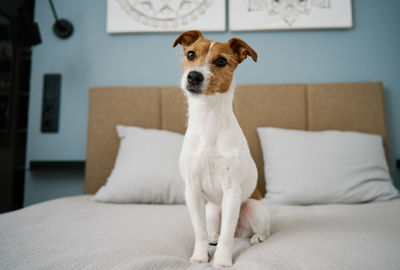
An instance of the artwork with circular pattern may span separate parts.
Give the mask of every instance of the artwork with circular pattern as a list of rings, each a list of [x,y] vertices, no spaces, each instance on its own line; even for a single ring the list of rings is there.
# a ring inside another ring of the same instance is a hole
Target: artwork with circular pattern
[[[108,0],[108,32],[153,32],[174,31],[178,32],[189,29],[197,29],[205,31],[225,31],[225,0]]]

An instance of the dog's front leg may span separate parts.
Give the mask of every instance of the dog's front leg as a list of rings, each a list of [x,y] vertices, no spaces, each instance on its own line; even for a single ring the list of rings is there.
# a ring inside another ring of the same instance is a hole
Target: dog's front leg
[[[208,252],[208,234],[206,229],[205,208],[205,202],[200,190],[194,187],[188,186],[185,191],[186,202],[192,222],[194,230],[195,236],[195,244],[193,254],[190,260],[193,263],[207,263],[209,259]]]
[[[222,208],[221,230],[216,251],[214,255],[214,260],[213,265],[216,267],[228,267],[232,265],[232,250],[234,238],[234,234],[236,227],[240,211],[241,196],[240,188],[231,187],[223,191]]]

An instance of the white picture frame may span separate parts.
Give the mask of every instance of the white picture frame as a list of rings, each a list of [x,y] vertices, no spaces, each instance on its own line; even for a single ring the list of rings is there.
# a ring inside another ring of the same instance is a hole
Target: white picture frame
[[[203,31],[226,31],[226,0],[129,0],[107,0],[107,32],[111,34],[122,33],[149,32],[180,32],[192,29]]]
[[[351,0],[229,0],[229,27],[231,31],[245,31],[268,30],[282,30],[305,29],[344,28],[352,28],[352,15]]]

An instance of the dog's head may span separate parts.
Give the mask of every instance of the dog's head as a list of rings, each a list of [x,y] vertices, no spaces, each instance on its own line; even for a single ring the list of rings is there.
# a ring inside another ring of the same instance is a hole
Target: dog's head
[[[205,95],[212,95],[216,93],[224,93],[228,91],[232,81],[234,71],[239,64],[249,56],[255,61],[257,61],[257,53],[246,43],[242,40],[237,38],[233,38],[224,43],[220,42],[214,42],[203,37],[200,31],[193,30],[182,33],[174,42],[173,47],[181,43],[185,55],[182,62],[183,66],[183,74],[181,82],[182,89],[187,91],[194,95],[204,94]]]

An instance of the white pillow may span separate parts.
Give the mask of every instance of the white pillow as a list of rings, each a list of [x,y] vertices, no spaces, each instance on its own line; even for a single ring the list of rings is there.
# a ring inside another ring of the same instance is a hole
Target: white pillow
[[[338,203],[356,203],[389,200],[399,195],[398,191],[393,186],[386,160],[381,136],[355,132],[333,131],[305,131],[274,128],[258,128],[263,154],[267,193],[265,201],[273,203],[284,204],[315,204]]]
[[[116,128],[120,139],[120,146],[114,167],[105,185],[100,188],[94,197],[95,201],[122,203],[184,203],[184,182],[180,175],[178,162],[183,140],[183,135],[176,133],[167,131],[134,127],[122,126],[118,125]]]

